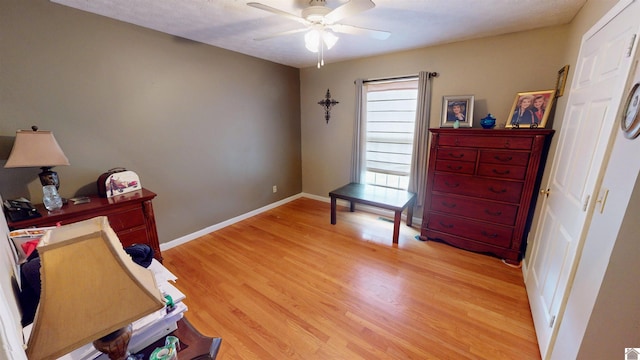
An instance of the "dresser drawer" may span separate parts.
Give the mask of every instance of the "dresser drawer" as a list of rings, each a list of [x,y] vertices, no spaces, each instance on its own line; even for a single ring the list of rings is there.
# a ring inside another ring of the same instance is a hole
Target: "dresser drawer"
[[[475,162],[477,157],[477,150],[473,149],[448,148],[445,147],[443,148],[439,148],[437,154],[437,160],[449,160],[467,162]]]
[[[454,146],[469,147],[486,148],[509,149],[513,149],[528,150],[532,148],[533,138],[529,137],[490,136],[485,137],[479,136],[451,135],[440,135],[439,140],[439,146]]]
[[[455,173],[468,174],[473,174],[475,170],[475,162],[452,161],[444,160],[440,160],[436,162],[436,171],[451,172]]]
[[[510,247],[513,229],[509,227],[501,227],[501,226],[464,219],[451,216],[447,216],[434,213],[430,213],[427,228],[437,231],[445,232],[454,235],[465,237],[477,241],[501,247]]]
[[[513,203],[519,203],[522,193],[523,183],[514,181],[504,181],[470,176],[436,173],[434,177],[433,187],[433,191],[478,197],[492,200],[503,201]]]
[[[514,225],[518,208],[518,206],[470,198],[463,198],[459,197],[434,194],[431,199],[430,210],[462,216],[496,223],[510,226]]]
[[[139,226],[145,226],[145,218],[141,208],[134,208],[132,209],[107,215],[110,225],[116,233],[126,229],[130,229]]]
[[[480,159],[479,159],[481,163],[490,163],[495,164],[510,165],[525,166],[528,164],[530,153],[528,152],[498,151],[500,150],[481,150],[480,153]]]
[[[123,246],[123,247],[127,247],[136,244],[143,244],[151,246],[153,248],[152,244],[149,243],[148,239],[148,235],[145,227],[138,227],[138,228],[121,231],[116,233],[119,239]]]
[[[523,180],[526,174],[526,167],[520,166],[514,166],[495,164],[484,164],[480,163],[478,167],[478,175],[482,176],[502,178],[508,179]]]

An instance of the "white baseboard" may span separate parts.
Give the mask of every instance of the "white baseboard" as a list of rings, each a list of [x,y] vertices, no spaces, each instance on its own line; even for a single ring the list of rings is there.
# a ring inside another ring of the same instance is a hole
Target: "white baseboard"
[[[161,243],[160,246],[161,251],[163,251],[188,242],[210,233],[231,225],[238,222],[259,214],[266,211],[277,207],[304,196],[300,193],[260,208],[238,216],[195,232],[181,237],[165,243]]]
[[[161,252],[177,246],[191,241],[210,233],[231,225],[238,222],[259,214],[287,203],[302,197],[329,203],[331,198],[305,193],[300,193],[289,197],[244,214],[211,226],[168,242],[160,244]],[[358,204],[358,209],[364,211],[383,216],[393,218],[394,214],[392,211],[365,205]],[[349,202],[344,200],[338,199],[337,204],[345,206],[349,206]],[[414,226],[420,226],[421,220],[414,217],[413,222]],[[406,216],[403,214],[403,220],[406,221]]]

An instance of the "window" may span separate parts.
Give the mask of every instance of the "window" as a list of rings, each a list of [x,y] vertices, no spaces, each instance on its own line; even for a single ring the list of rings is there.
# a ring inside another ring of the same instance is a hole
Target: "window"
[[[409,182],[413,145],[417,100],[418,79],[410,79],[376,83],[366,83],[364,87],[366,94],[366,113],[365,178],[365,183],[407,190]]]

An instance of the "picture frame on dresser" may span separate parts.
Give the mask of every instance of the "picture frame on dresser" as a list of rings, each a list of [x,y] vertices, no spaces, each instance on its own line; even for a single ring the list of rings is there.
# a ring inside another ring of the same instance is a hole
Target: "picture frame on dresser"
[[[448,127],[453,128],[457,119],[460,127],[472,127],[473,119],[473,115],[474,95],[457,95],[455,96],[443,96],[442,113],[442,120],[441,127],[447,128]]]
[[[556,90],[543,90],[539,91],[523,92],[517,93],[511,109],[507,117],[506,128],[544,128],[551,112],[555,98]]]

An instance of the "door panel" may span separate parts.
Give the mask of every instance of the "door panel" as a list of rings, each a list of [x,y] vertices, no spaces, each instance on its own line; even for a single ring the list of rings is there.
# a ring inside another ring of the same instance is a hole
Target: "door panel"
[[[604,159],[609,148],[616,117],[629,73],[632,58],[629,54],[629,46],[638,27],[637,19],[637,1],[628,6],[634,11],[621,11],[583,43],[576,64],[576,69],[560,133],[559,140],[548,182],[549,195],[543,199],[537,228],[535,229],[533,243],[525,280],[542,357],[546,359],[562,316],[562,308],[566,302],[567,293],[581,244],[586,233],[585,226],[593,214],[596,186],[601,179],[601,173],[606,165]]]

